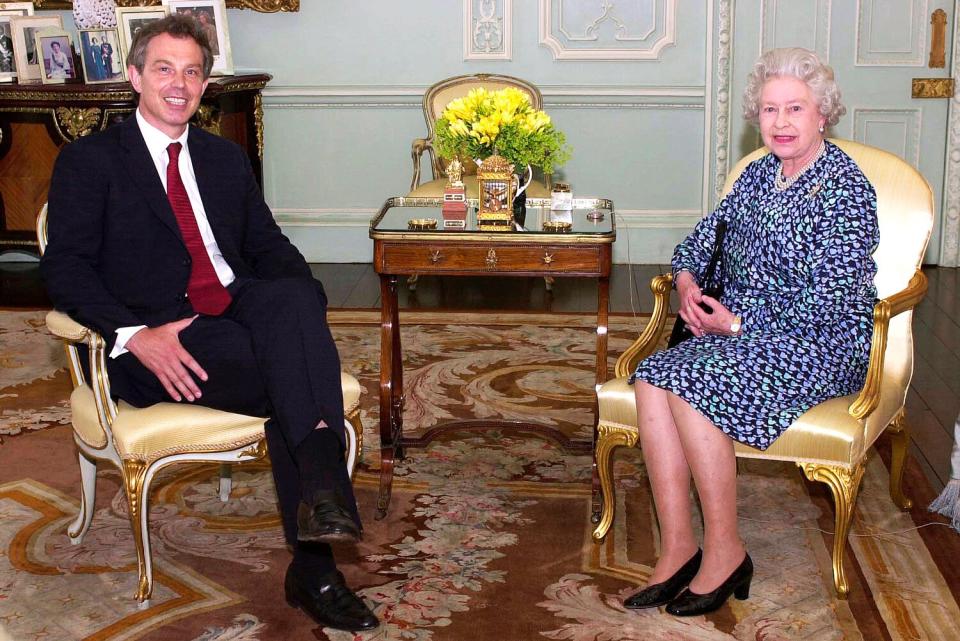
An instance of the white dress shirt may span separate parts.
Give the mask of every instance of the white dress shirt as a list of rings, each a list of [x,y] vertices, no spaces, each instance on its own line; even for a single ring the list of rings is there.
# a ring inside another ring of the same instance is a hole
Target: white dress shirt
[[[139,128],[158,173],[165,192],[167,188],[167,168],[169,164],[168,145],[178,141],[182,146],[178,162],[181,178],[191,204],[206,251],[209,256],[219,280],[225,287],[234,281],[235,275],[222,255],[208,221],[197,183],[187,142],[189,126],[178,139],[171,139],[164,133],[149,123],[137,109],[135,115]],[[126,353],[125,344],[138,331],[146,326],[125,327],[116,329],[117,339],[109,357],[113,358]]]

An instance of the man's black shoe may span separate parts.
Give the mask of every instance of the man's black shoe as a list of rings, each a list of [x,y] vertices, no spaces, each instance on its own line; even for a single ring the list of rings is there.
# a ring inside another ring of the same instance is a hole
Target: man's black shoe
[[[285,594],[288,604],[295,608],[301,608],[320,625],[337,629],[354,632],[371,630],[379,626],[379,620],[360,598],[346,586],[343,575],[338,571],[319,577],[309,584],[301,578],[291,564],[287,571],[285,581]]]
[[[360,539],[360,530],[345,502],[336,493],[329,491],[321,491],[314,494],[312,500],[299,502],[297,517],[298,529],[298,540],[304,542],[320,542],[324,543],[347,542],[352,542]]]

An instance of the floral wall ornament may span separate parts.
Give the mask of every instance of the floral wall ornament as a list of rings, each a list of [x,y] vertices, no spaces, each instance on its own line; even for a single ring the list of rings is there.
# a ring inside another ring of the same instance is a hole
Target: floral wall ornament
[[[116,0],[73,0],[73,14],[77,27],[82,29],[99,28],[111,28],[116,27],[116,17],[115,13],[116,5]]]

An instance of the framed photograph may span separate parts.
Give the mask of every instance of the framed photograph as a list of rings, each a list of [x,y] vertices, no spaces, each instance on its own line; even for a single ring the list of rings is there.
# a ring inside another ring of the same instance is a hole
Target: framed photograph
[[[79,34],[79,52],[82,63],[84,81],[89,84],[121,82],[126,78],[124,61],[121,57],[121,48],[117,29],[80,29]]]
[[[13,80],[17,77],[12,38],[11,33],[10,16],[0,15],[0,82],[9,82]]]
[[[18,81],[22,83],[40,82],[43,76],[42,60],[36,49],[35,32],[45,29],[63,30],[61,15],[46,15],[44,16],[10,16],[10,24],[11,37],[13,41],[14,59]]]
[[[17,78],[12,35],[10,20],[12,16],[33,16],[34,10],[32,2],[0,2],[0,82],[10,82]]]
[[[35,32],[35,49],[41,60],[42,74],[41,79],[44,84],[64,83],[70,80],[78,80],[79,74],[73,54],[71,39],[69,33],[60,29],[43,29]]]
[[[34,15],[34,8],[32,2],[0,2],[0,15],[9,15],[30,16]]]
[[[150,22],[164,18],[168,15],[167,7],[121,7],[117,6],[116,13],[120,44],[120,60],[125,61],[134,37],[138,30]]]
[[[212,75],[232,75],[234,71],[225,4],[224,0],[162,0],[162,4],[168,8],[171,14],[176,13],[190,16],[197,20],[208,37],[214,56]]]

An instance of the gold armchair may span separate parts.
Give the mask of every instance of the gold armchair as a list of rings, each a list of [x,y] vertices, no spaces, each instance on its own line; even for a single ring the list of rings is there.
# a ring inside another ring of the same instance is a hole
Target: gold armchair
[[[45,316],[48,330],[64,341],[74,388],[70,398],[74,439],[78,448],[81,477],[81,501],[79,513],[67,530],[72,544],[80,544],[92,521],[95,502],[97,461],[108,461],[119,469],[128,501],[129,515],[138,557],[139,579],[135,597],[142,609],[148,607],[153,585],[152,560],[148,524],[148,503],[150,483],[159,470],[175,463],[221,463],[220,498],[226,502],[230,492],[229,464],[261,459],[267,454],[264,432],[265,418],[242,415],[183,403],[163,402],[144,408],[136,408],[111,397],[106,365],[106,342],[98,333],[78,323],[62,312],[52,311]],[[362,447],[362,427],[359,420],[360,383],[352,376],[342,371],[341,379],[346,417],[347,465],[351,476]],[[41,254],[47,246],[47,208],[45,204],[37,219],[37,234]],[[79,343],[88,347],[90,379],[85,378],[78,351]]]
[[[853,141],[834,140],[858,165],[876,189],[881,242],[874,255],[879,269],[875,281],[880,299],[876,304],[869,368],[865,384],[859,393],[827,401],[802,414],[767,451],[762,451],[737,443],[735,449],[737,457],[791,461],[801,468],[808,479],[828,484],[835,502],[835,533],[832,552],[834,585],[839,598],[845,598],[849,590],[843,567],[843,555],[866,457],[870,447],[886,428],[893,434],[893,459],[890,477],[890,493],[895,504],[906,510],[913,503],[902,494],[901,485],[908,441],[903,407],[913,371],[912,311],[927,292],[927,279],[919,269],[933,224],[933,194],[923,177],[903,160],[886,152]],[[596,455],[604,506],[593,536],[596,542],[602,541],[613,523],[615,504],[611,452],[620,445],[633,446],[638,442],[637,419],[634,391],[626,382],[640,360],[652,353],[663,331],[668,309],[672,276],[656,276],[650,285],[656,299],[651,320],[637,340],[618,358],[614,379],[604,384],[599,391],[599,422]],[[762,148],[743,158],[728,176],[724,194],[729,190],[746,165],[767,152]]]
[[[450,101],[468,94],[470,90],[482,87],[489,90],[497,90],[512,87],[522,90],[529,95],[532,106],[538,110],[542,108],[542,97],[540,91],[532,84],[523,80],[509,76],[492,74],[477,74],[448,78],[433,85],[425,92],[422,105],[428,131],[427,137],[415,139],[412,144],[411,155],[413,162],[413,174],[408,197],[426,197],[441,198],[447,180],[445,176],[446,163],[436,155],[433,146],[434,124]],[[476,198],[478,194],[476,175],[476,167],[469,163],[464,163],[464,180],[467,198]],[[534,198],[549,198],[551,193],[545,184],[533,180],[527,190],[527,196]],[[422,156],[426,152],[429,156],[433,179],[429,182],[421,185]]]

